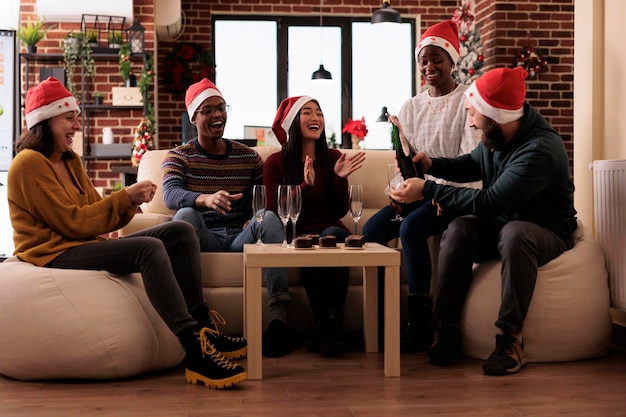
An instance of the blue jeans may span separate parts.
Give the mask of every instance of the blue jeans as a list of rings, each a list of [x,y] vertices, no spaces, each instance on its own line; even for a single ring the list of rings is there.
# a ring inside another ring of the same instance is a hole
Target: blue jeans
[[[248,226],[243,229],[237,228],[208,228],[205,223],[199,211],[189,206],[178,210],[173,220],[181,220],[191,224],[194,228],[199,239],[201,252],[242,252],[244,244],[255,243],[260,235],[262,243],[283,243],[283,228],[282,223],[276,214],[270,211],[266,211],[263,221],[259,224],[253,216]],[[268,293],[269,305],[279,301],[287,302],[291,300],[288,290],[287,268],[264,268],[263,273]]]
[[[439,277],[437,299],[435,310],[436,319],[445,324],[459,324],[464,303],[471,283],[473,263],[489,259],[501,259],[501,302],[497,320],[495,326],[509,333],[521,333],[533,294],[537,276],[537,269],[573,247],[573,241],[565,241],[553,232],[532,222],[514,221],[502,225],[490,219],[469,215],[460,217],[451,222],[441,241],[439,261]]]
[[[367,241],[379,243],[385,245],[391,240],[399,236],[401,241],[407,275],[409,293],[422,294],[429,294],[432,268],[430,254],[427,239],[431,236],[441,233],[445,230],[448,224],[454,217],[453,213],[444,211],[441,216],[437,216],[436,207],[431,204],[431,200],[417,202],[404,207],[402,214],[404,218],[403,222],[391,221],[395,214],[395,210],[388,206],[381,209],[368,220],[364,226],[363,233]]]

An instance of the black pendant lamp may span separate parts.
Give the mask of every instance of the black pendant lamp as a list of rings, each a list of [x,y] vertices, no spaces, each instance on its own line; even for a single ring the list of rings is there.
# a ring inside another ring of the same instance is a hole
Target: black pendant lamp
[[[324,68],[323,61],[323,31],[322,33],[323,27],[323,23],[322,8],[323,0],[320,0],[320,64],[319,69],[313,72],[311,78],[313,80],[332,80],[332,76],[330,72]]]
[[[374,12],[371,19],[371,24],[384,23],[401,23],[401,17],[399,12],[390,6],[389,0],[383,0],[382,8]]]
[[[388,112],[388,108],[385,106],[386,107],[382,107],[381,113],[379,117],[377,118],[376,122],[379,123],[387,123],[388,121],[389,116]]]

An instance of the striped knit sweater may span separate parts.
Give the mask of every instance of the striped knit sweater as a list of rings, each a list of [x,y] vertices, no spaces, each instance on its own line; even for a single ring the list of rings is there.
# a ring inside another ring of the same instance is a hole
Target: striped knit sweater
[[[164,202],[169,209],[176,210],[186,207],[195,207],[195,201],[200,194],[212,194],[220,190],[224,190],[232,194],[243,193],[243,198],[232,201],[231,211],[224,215],[219,214],[215,210],[203,207],[199,208],[207,226],[211,228],[227,227],[240,228],[252,217],[251,198],[251,192],[253,185],[262,183],[263,160],[257,152],[251,148],[238,142],[226,140],[227,149],[224,155],[215,155],[207,153],[195,139],[185,144],[177,147],[169,151],[162,164],[162,178]]]
[[[81,158],[77,156],[73,159],[66,161],[69,171],[81,192],[79,193],[59,176],[52,163],[42,153],[27,149],[20,151],[13,160],[8,173],[8,199],[15,249],[14,253],[20,259],[38,266],[44,266],[66,250],[80,245],[101,241],[98,235],[108,233],[126,225],[134,216],[137,206],[132,204],[125,189],[113,193],[110,197],[102,199],[85,172]]]

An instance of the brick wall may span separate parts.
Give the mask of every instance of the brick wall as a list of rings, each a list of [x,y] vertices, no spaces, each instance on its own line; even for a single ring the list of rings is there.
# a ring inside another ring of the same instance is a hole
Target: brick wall
[[[573,36],[574,0],[475,0],[476,25],[479,30],[486,60],[485,70],[494,67],[511,66],[519,49],[528,44],[540,49],[547,56],[548,70],[528,80],[528,100],[552,123],[562,136],[571,161],[573,157]],[[210,22],[212,13],[277,14],[319,15],[319,0],[291,0],[247,2],[235,2],[231,0],[182,0],[185,30],[177,41],[158,41],[157,61],[163,63],[167,55],[178,42],[195,42],[208,46],[211,40]],[[158,101],[157,125],[159,149],[171,148],[181,142],[181,114],[184,110],[184,94],[173,94],[161,88],[155,94]],[[391,5],[402,14],[421,15],[421,31],[433,24],[451,17],[460,4],[460,0],[392,0]],[[383,3],[377,0],[324,0],[323,13],[338,15],[362,14],[369,15]],[[129,117],[112,112],[109,116],[96,121],[96,133],[104,126],[112,126],[119,140],[131,142],[134,128],[142,114],[134,114]],[[135,12],[146,29],[147,50],[154,53],[153,22],[153,0],[134,0]],[[110,173],[111,165],[131,162],[96,161],[91,164],[92,177],[97,186],[112,186],[119,178],[119,174]],[[116,63],[97,65],[96,89],[106,91],[121,83]],[[70,29],[79,25],[64,24],[51,31],[42,43],[40,52],[58,53],[63,38]],[[22,15],[24,19],[33,13],[35,0],[22,0]],[[157,74],[163,69],[156,67]],[[95,140],[102,140],[99,134]]]

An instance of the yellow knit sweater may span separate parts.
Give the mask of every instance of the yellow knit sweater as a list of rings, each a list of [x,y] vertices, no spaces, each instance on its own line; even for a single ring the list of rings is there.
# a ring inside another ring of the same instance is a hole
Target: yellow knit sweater
[[[27,149],[19,152],[12,162],[8,174],[8,201],[15,248],[14,254],[24,261],[40,266],[44,266],[66,250],[73,247],[102,240],[98,235],[112,232],[127,224],[133,217],[138,206],[132,204],[125,189],[115,192],[108,198],[102,199],[87,176],[80,157],[66,161],[69,170],[80,190],[80,193],[58,175],[52,163],[41,153]]]

